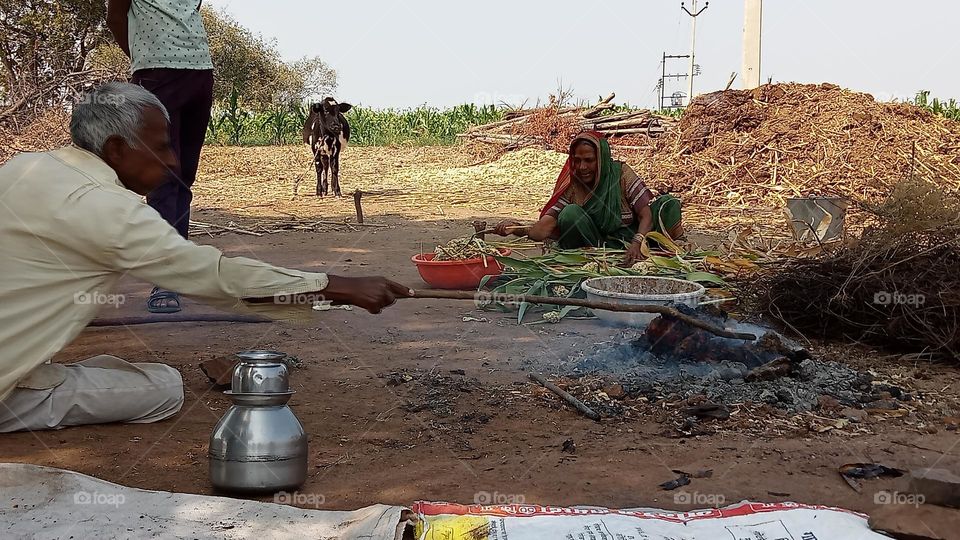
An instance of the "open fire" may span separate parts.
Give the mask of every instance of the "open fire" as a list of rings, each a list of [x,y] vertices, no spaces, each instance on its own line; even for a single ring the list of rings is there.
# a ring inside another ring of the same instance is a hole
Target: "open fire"
[[[875,400],[878,390],[869,373],[861,373],[842,363],[813,359],[809,352],[773,330],[679,305],[680,311],[722,327],[759,336],[755,341],[722,338],[670,317],[659,317],[653,320],[644,332],[622,331],[611,340],[598,344],[593,350],[567,362],[563,369],[568,377],[576,379],[586,375],[597,376],[623,387],[625,399],[643,397],[648,400],[700,398],[719,404],[765,403],[787,411],[813,410],[827,396],[844,406],[855,406]]]
[[[740,363],[749,368],[756,368],[772,362],[781,363],[797,363],[810,357],[805,349],[788,347],[776,332],[754,325],[745,325],[732,320],[714,316],[688,308],[682,309],[686,314],[700,318],[719,326],[738,331],[751,332],[761,337],[752,342],[719,337],[681,321],[667,317],[657,317],[648,326],[643,336],[632,343],[639,349],[645,348],[656,355],[681,360],[712,363],[733,362]]]

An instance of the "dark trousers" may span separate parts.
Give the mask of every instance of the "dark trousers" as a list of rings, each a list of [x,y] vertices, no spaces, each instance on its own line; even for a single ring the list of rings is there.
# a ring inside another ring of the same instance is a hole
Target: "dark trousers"
[[[213,70],[199,70],[154,68],[139,70],[133,73],[132,82],[154,93],[165,106],[170,116],[170,137],[172,146],[178,158],[179,167],[170,172],[170,180],[146,196],[147,202],[152,207],[186,239],[188,235],[192,193],[191,188],[196,178],[200,155],[211,114],[213,98]]]

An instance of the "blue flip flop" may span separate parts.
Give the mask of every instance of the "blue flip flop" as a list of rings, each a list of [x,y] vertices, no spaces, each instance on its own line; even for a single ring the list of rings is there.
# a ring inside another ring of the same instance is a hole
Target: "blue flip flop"
[[[180,299],[178,293],[172,291],[160,289],[159,287],[154,287],[151,292],[147,302],[147,310],[152,313],[175,313],[181,311]],[[171,302],[176,305],[170,305]]]

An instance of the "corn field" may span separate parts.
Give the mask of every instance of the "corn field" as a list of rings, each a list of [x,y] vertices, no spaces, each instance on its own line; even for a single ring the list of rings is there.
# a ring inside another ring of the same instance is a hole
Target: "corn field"
[[[355,106],[345,115],[351,127],[351,144],[363,146],[406,145],[448,145],[457,142],[456,136],[471,127],[501,120],[506,109],[490,105],[462,104],[446,110],[425,106],[407,109],[377,109]],[[207,131],[205,144],[241,146],[301,144],[301,130],[308,114],[308,106],[303,104],[279,104],[265,110],[251,110],[244,106],[242,97],[235,90],[228,98],[215,106]],[[917,92],[913,104],[941,116],[960,121],[960,103],[955,99],[943,100],[930,97],[930,91]],[[676,118],[682,115],[682,109],[660,111]],[[631,109],[628,104],[615,107],[614,112]]]
[[[960,121],[960,104],[953,98],[946,100],[941,100],[937,98],[929,99],[930,91],[924,90],[917,93],[913,104],[923,108],[935,114],[954,120]]]
[[[444,110],[425,106],[413,109],[391,109],[379,110],[356,106],[345,114],[351,129],[350,144],[364,146],[401,145],[448,145],[456,142],[456,135],[473,126],[500,120],[505,110],[494,106],[480,106],[465,104]],[[235,92],[229,98],[214,108],[206,135],[206,144],[240,146],[258,146],[302,143],[301,130],[308,115],[308,106],[301,104],[276,105],[266,110],[252,111],[244,107],[242,97]]]

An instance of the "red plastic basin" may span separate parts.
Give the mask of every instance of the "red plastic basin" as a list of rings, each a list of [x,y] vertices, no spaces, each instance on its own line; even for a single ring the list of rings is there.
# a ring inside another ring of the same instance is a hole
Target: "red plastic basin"
[[[493,256],[485,256],[486,267],[482,258],[447,261],[433,261],[434,253],[414,255],[411,259],[416,266],[423,280],[433,288],[444,289],[476,290],[484,276],[497,276],[501,274],[504,268]],[[508,257],[512,251],[508,249],[499,249],[500,254]]]

